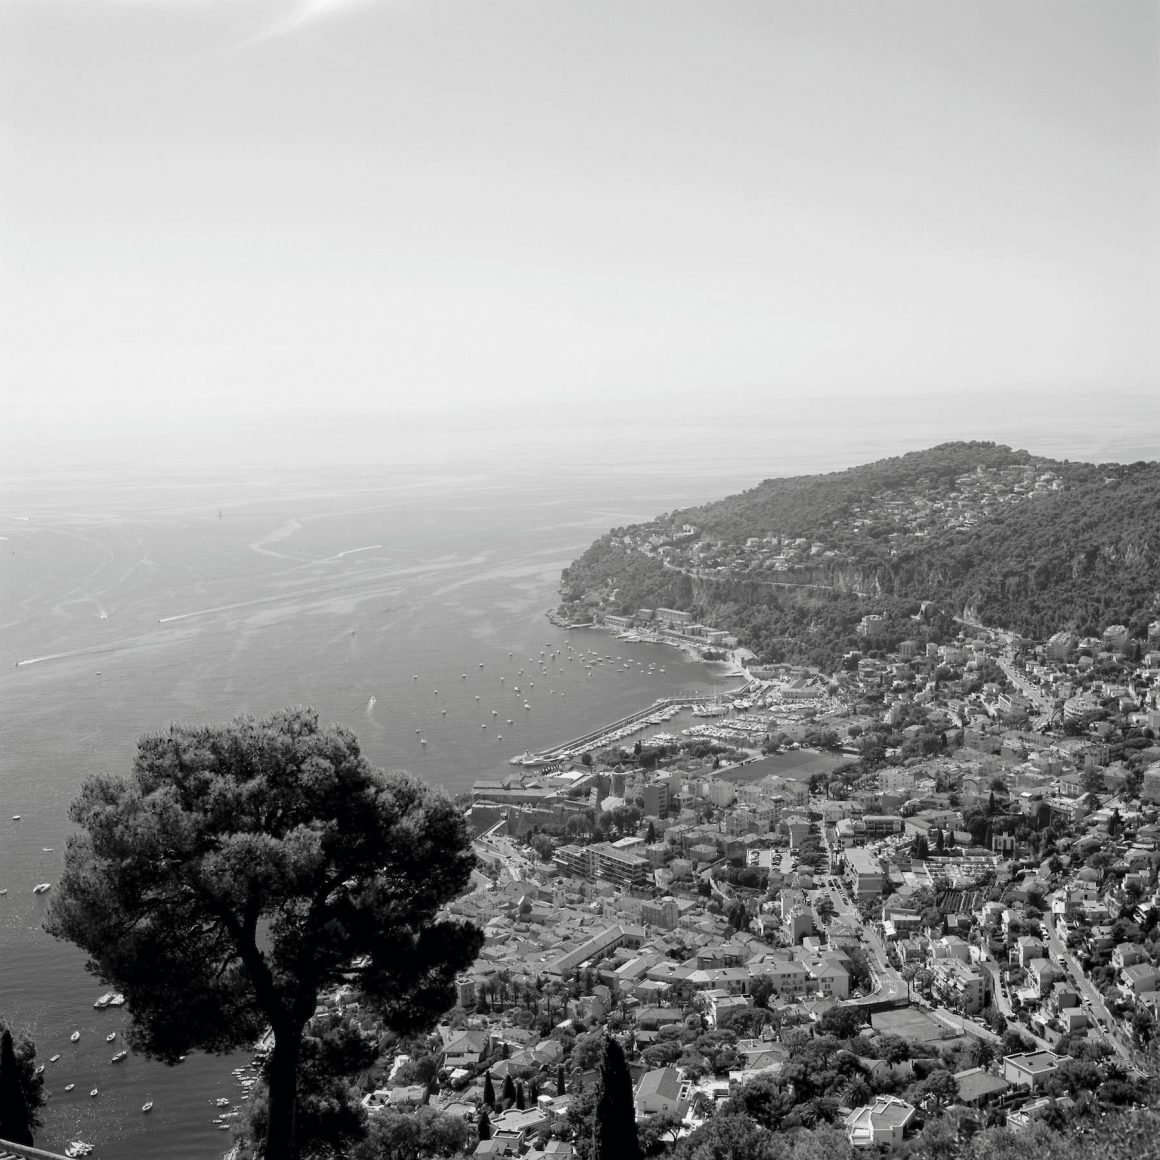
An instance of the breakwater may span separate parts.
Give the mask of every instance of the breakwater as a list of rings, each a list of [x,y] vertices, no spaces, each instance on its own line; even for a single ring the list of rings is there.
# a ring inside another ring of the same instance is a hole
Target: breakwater
[[[537,763],[562,761],[599,746],[608,745],[651,724],[659,724],[681,710],[713,702],[716,695],[707,693],[671,698],[660,698],[649,706],[624,716],[600,728],[536,753],[533,758]],[[727,694],[731,697],[743,697],[758,687],[758,682],[750,681]]]

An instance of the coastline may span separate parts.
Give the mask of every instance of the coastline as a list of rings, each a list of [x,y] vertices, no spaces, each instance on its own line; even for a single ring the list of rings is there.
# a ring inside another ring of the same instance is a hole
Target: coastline
[[[613,721],[575,738],[551,745],[534,752],[512,757],[508,764],[530,770],[539,769],[576,758],[584,751],[612,744],[669,720],[683,709],[707,700],[702,694],[685,697],[660,698]],[[749,658],[753,655],[744,649],[730,649],[724,659],[705,659],[696,644],[668,639],[649,633],[636,633],[628,638],[608,626],[593,623],[573,624],[564,622],[552,608],[544,614],[551,624],[566,630],[575,628],[596,629],[618,639],[628,639],[639,643],[662,644],[678,649],[687,659],[701,664],[723,666],[716,676],[742,679],[743,685],[726,691],[727,696],[744,696],[757,681],[745,666],[742,654]]]

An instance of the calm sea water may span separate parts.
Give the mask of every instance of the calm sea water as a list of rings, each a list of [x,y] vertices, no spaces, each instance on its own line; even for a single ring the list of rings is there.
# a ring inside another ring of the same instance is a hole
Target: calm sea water
[[[124,1014],[91,1008],[101,984],[86,974],[79,951],[49,939],[40,928],[46,901],[32,886],[59,879],[69,803],[88,774],[128,771],[138,737],[175,721],[207,723],[303,703],[354,729],[370,761],[388,768],[406,768],[454,793],[481,776],[503,775],[511,755],[570,738],[658,697],[731,684],[719,666],[693,664],[666,647],[628,644],[600,632],[556,630],[542,616],[555,601],[559,570],[607,528],[730,493],[773,474],[834,469],[950,438],[991,437],[1064,458],[1154,459],[1157,433],[1125,417],[1120,427],[1067,425],[1039,435],[1034,411],[1006,430],[947,416],[900,430],[873,408],[837,432],[823,419],[793,419],[774,431],[741,428],[572,432],[565,437],[478,441],[463,436],[391,450],[389,466],[303,476],[236,472],[147,479],[113,473],[14,479],[5,484],[0,532],[0,889],[0,1013],[35,1036],[51,1094],[38,1144],[56,1150],[77,1136],[93,1142],[104,1160],[152,1155],[203,1160],[220,1155],[229,1139],[212,1124],[215,1097],[240,1095],[229,1074],[240,1061],[194,1055],[174,1070],[133,1057],[113,1067],[107,1034],[122,1027]],[[591,673],[570,657],[569,646],[625,658]]]

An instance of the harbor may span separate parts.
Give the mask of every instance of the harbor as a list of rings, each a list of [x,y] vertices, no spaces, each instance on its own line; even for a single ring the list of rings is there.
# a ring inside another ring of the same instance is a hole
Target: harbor
[[[696,711],[721,704],[719,693],[704,693],[681,697],[661,698],[648,707],[626,715],[605,726],[536,753],[512,758],[510,764],[544,767],[578,758],[585,752],[615,744],[651,726],[664,724],[683,710]],[[745,698],[760,686],[759,682],[752,679],[736,689],[725,692],[727,698]]]

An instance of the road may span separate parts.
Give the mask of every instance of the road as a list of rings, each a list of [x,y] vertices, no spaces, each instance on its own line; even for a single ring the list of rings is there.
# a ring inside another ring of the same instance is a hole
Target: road
[[[824,890],[830,897],[839,918],[852,928],[861,933],[876,984],[872,994],[861,999],[850,1000],[854,1004],[865,1004],[907,998],[909,993],[908,985],[889,962],[885,948],[877,933],[873,928],[865,926],[854,903],[845,899],[837,886]]]
[[[1068,953],[1062,941],[1058,936],[1053,923],[1045,923],[1048,933],[1047,942],[1054,960],[1058,962],[1061,957],[1066,964],[1074,984],[1089,1005],[1090,1010],[1098,1020],[1103,1020],[1103,1027],[1107,1029],[1103,1036],[1119,1057],[1128,1064],[1133,1063],[1132,1053],[1120,1040],[1113,1030],[1118,1026],[1108,1009],[1101,994],[1085,975],[1080,964],[1073,954]]]
[[[998,664],[1019,693],[1027,698],[1033,707],[1034,713],[1028,723],[1029,727],[1039,730],[1045,727],[1050,721],[1054,712],[1054,702],[1023,674],[1016,670],[1008,657],[1004,654],[1000,654],[997,659]]]
[[[474,841],[477,851],[483,854],[488,854],[499,860],[511,881],[518,881],[531,877],[532,864],[518,846],[508,837],[495,835],[495,828]]]

